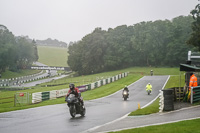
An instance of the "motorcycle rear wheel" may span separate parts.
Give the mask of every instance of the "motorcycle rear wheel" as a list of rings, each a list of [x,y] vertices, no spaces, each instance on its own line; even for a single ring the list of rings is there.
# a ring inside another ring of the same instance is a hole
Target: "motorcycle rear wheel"
[[[147,92],[149,96],[151,92],[151,91],[149,89]]]
[[[80,116],[85,116],[86,112],[86,110],[84,106],[83,109],[80,114],[82,115]]]

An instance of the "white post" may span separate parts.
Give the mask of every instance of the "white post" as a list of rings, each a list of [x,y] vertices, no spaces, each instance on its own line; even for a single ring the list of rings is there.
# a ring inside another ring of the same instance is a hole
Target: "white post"
[[[191,92],[190,101],[192,105],[193,103],[193,87],[191,87]]]
[[[190,62],[191,58],[191,51],[188,51],[188,59]]]

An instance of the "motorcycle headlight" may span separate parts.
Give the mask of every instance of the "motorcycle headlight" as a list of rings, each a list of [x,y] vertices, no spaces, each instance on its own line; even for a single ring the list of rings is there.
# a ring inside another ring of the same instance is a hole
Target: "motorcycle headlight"
[[[127,95],[127,92],[125,90],[123,94],[126,95]]]

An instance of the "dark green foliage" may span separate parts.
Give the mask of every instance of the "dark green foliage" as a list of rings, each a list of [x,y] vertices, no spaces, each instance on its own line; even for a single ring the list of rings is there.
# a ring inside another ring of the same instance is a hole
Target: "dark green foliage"
[[[191,11],[192,17],[193,15],[194,22],[192,24],[192,31],[191,36],[187,43],[194,46],[198,48],[199,51],[200,49],[200,4],[198,4],[195,8],[195,9]]]
[[[29,42],[25,39],[22,37],[15,37],[5,26],[1,25],[0,26],[0,73],[6,69],[8,68],[12,71],[17,71],[17,70],[25,68],[31,65],[32,65],[33,61],[36,61],[38,58],[36,49],[34,44]]]
[[[135,66],[177,66],[181,63],[184,63],[187,59],[187,52],[190,50],[195,50],[195,48],[186,44],[186,42],[192,32],[191,24],[193,21],[192,16],[179,16],[171,21],[167,20],[161,21],[163,20],[144,22],[138,23],[132,26],[127,26],[125,25],[119,26],[113,29],[108,29],[108,31],[105,31],[100,28],[96,28],[92,33],[86,36],[80,41],[74,44],[69,47],[69,52],[68,63],[72,70],[76,71],[80,74],[88,74],[119,69]]]

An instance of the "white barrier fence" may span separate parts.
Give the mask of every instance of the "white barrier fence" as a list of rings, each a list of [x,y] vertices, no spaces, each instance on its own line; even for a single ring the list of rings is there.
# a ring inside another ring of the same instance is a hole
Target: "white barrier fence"
[[[66,96],[66,95],[68,92],[69,88],[65,89],[59,90],[55,90],[46,92],[42,92],[32,93],[32,103],[38,103],[44,101],[44,100],[55,99],[59,97],[61,97]],[[107,79],[103,79],[87,85],[81,86],[78,87],[81,92],[97,88],[106,84],[116,81],[121,78],[128,76],[128,72],[127,72],[120,74]]]

